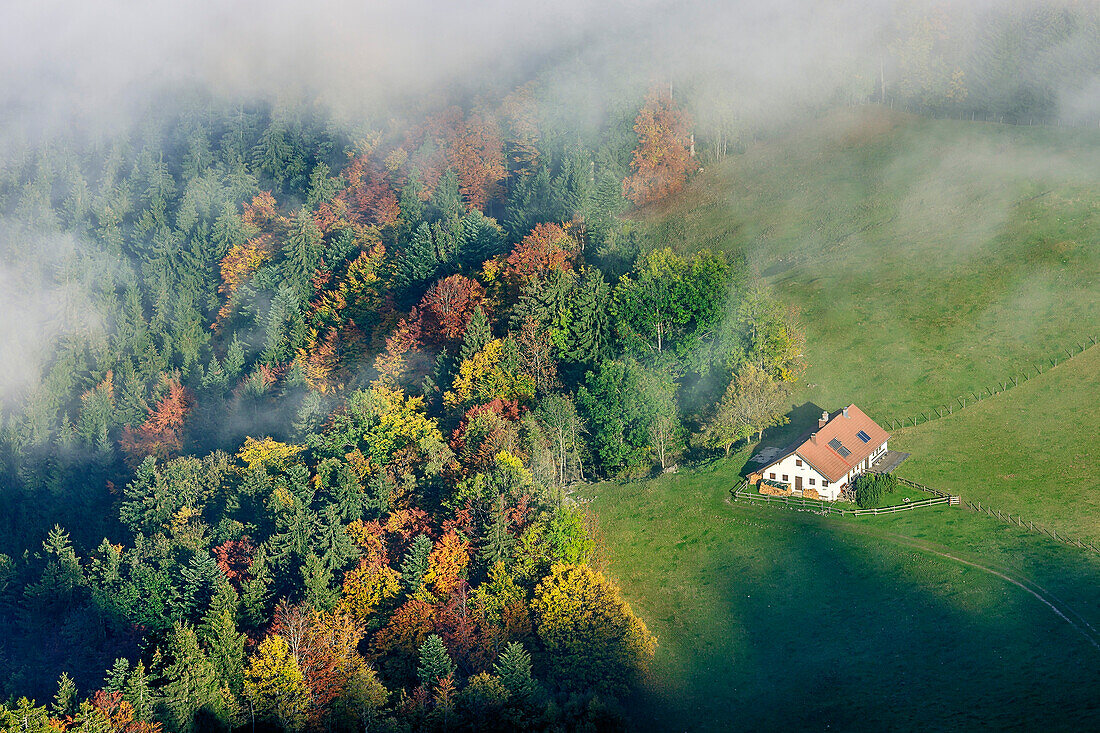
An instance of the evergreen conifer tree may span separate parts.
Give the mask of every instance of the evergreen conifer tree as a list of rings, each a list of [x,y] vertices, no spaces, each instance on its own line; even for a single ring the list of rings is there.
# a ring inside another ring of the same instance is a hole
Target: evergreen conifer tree
[[[227,687],[233,694],[238,694],[241,690],[246,636],[238,631],[236,620],[239,598],[237,593],[229,583],[223,579],[198,630],[199,639],[209,659],[216,671],[219,686]]]
[[[478,305],[472,315],[465,331],[459,353],[459,363],[469,360],[489,343],[493,337],[489,321],[482,307]]]
[[[402,583],[405,585],[407,592],[411,595],[415,594],[421,589],[423,577],[428,568],[428,560],[433,544],[428,536],[421,534],[416,537],[403,559],[400,570]]]
[[[512,703],[522,703],[528,701],[534,691],[534,682],[532,677],[531,658],[529,654],[519,642],[510,642],[499,656],[494,666],[494,672],[508,691]]]
[[[418,678],[426,690],[433,690],[438,682],[454,672],[455,668],[440,636],[432,633],[419,648],[419,665],[417,669]]]

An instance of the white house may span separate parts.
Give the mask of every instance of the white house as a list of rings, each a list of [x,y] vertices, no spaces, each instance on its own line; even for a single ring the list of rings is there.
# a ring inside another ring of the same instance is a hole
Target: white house
[[[765,479],[786,484],[798,494],[807,489],[815,489],[822,499],[836,500],[847,485],[870,467],[887,452],[889,434],[853,404],[830,415],[824,412],[819,420],[817,429],[803,436],[793,444],[779,453],[770,463],[757,471]]]

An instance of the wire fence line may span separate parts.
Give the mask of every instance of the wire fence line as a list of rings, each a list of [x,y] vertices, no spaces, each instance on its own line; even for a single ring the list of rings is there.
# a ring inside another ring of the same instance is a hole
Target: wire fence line
[[[1065,348],[1046,358],[1041,362],[1032,363],[1027,368],[1003,381],[998,381],[992,386],[985,385],[976,391],[971,391],[945,404],[939,404],[913,415],[885,418],[886,425],[895,430],[905,427],[911,427],[942,418],[1002,393],[1030,380],[1030,371],[1034,370],[1038,376],[1066,361],[1088,350],[1098,343],[1097,337],[1089,335],[1085,341],[1075,341],[1072,348]]]
[[[972,502],[964,499],[963,504],[969,509],[977,513],[981,513],[1038,534],[1042,534],[1056,541],[1070,546],[1089,550],[1100,555],[1100,547],[1093,543],[1085,542],[1062,533],[1058,533],[1056,529],[1049,528],[1042,525],[1007,512],[1002,512],[979,501]]]

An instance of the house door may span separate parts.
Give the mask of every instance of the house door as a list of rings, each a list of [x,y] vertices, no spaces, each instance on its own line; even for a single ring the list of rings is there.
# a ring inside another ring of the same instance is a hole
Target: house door
[[[795,488],[794,486],[795,491],[802,491],[802,476],[796,476],[795,479]]]

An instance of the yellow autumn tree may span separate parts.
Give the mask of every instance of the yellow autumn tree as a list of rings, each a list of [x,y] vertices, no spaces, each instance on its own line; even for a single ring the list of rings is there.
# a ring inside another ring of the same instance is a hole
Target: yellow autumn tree
[[[536,588],[532,605],[536,632],[547,651],[547,658],[555,677],[579,689],[593,688],[621,691],[646,669],[655,652],[656,640],[622,597],[619,588],[602,574],[584,565],[554,564],[549,575]]]
[[[453,384],[453,389],[444,394],[444,402],[451,406],[483,404],[495,398],[506,400],[529,401],[535,396],[535,382],[533,377],[521,371],[520,358],[515,344],[509,339],[494,339],[472,357],[462,362]]]
[[[368,622],[383,603],[395,597],[399,591],[400,574],[387,565],[382,564],[362,562],[359,566],[345,573],[342,586],[342,597],[339,603],[339,609],[349,614],[360,623]]]
[[[272,633],[261,642],[244,673],[243,691],[245,699],[250,703],[256,717],[288,730],[300,729],[305,720],[305,713],[309,700],[309,692],[297,660],[282,637]]]
[[[251,437],[246,437],[244,444],[236,456],[247,465],[249,471],[253,471],[258,466],[279,470],[285,468],[287,461],[291,458],[304,450],[303,446],[279,442],[267,437],[257,440]]]

